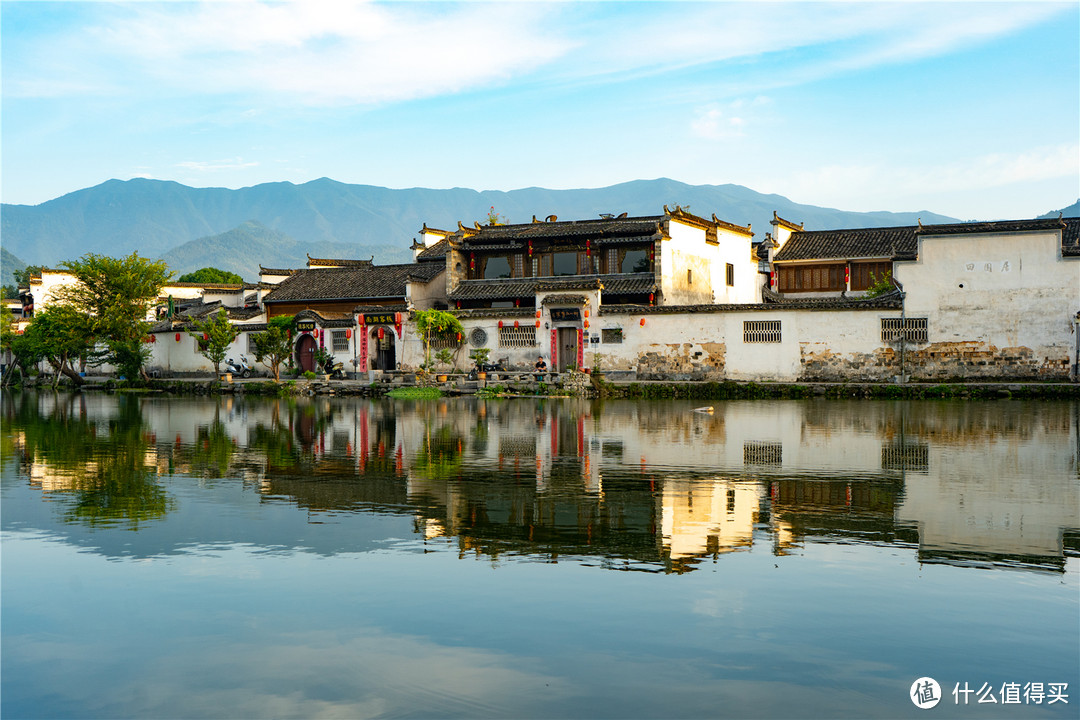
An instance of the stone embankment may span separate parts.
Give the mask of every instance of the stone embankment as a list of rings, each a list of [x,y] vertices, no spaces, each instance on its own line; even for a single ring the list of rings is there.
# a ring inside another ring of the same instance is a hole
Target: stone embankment
[[[571,372],[546,374],[516,373],[493,374],[483,380],[472,380],[464,376],[452,376],[444,382],[425,383],[446,395],[529,396],[728,399],[780,398],[858,398],[913,399],[953,398],[958,399],[1003,399],[1007,398],[1080,399],[1080,384],[1012,382],[897,383],[836,382],[796,383],[748,382],[607,381],[602,375]],[[108,378],[90,378],[78,389],[84,392],[131,392],[172,395],[213,395],[217,394],[287,396],[323,395],[377,397],[396,389],[417,387],[415,375],[408,373],[385,373],[374,379],[318,380],[294,379],[278,383],[262,378],[227,381],[202,378],[154,379],[144,383],[127,383]],[[23,385],[51,388],[52,378],[38,377]],[[64,379],[60,385],[66,390],[77,389]]]

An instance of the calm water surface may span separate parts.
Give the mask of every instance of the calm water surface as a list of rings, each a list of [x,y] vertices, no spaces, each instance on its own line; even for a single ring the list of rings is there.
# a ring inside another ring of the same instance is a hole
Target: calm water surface
[[[718,402],[710,415],[682,402],[494,401],[167,399],[23,393],[2,397],[2,714],[4,718],[498,717],[502,718],[1077,717],[1080,704],[1080,403],[801,401]],[[938,707],[921,711],[911,700],[912,683],[933,677],[941,687]]]

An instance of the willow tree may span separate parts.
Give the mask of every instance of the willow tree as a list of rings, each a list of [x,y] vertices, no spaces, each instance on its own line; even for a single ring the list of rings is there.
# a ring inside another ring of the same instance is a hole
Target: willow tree
[[[89,341],[104,345],[105,351],[98,359],[114,364],[121,373],[131,379],[138,375],[145,377],[144,367],[149,357],[149,349],[143,344],[151,326],[148,317],[161,289],[173,274],[164,261],[154,261],[139,256],[137,252],[122,259],[89,253],[78,260],[61,262],[60,267],[73,275],[77,282],[59,287],[54,293],[54,302],[69,305],[85,314],[89,319],[88,327]]]

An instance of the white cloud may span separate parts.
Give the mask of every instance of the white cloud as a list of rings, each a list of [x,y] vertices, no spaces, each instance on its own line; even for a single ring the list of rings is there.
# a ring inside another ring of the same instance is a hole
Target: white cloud
[[[206,173],[225,171],[232,171],[260,166],[258,162],[250,161],[246,162],[241,158],[234,158],[225,160],[212,162],[202,161],[183,161],[176,164],[176,167],[188,170]]]
[[[518,73],[530,71],[567,51],[568,45],[546,21],[550,8],[531,4],[469,4],[457,7],[422,4],[382,5],[333,1],[266,3],[243,0],[239,2],[136,6],[132,15],[91,30],[96,45],[122,57],[137,58],[145,72],[169,84],[196,92],[282,95],[313,104],[378,103],[444,94],[501,82]]]
[[[1009,187],[1080,178],[1080,144],[1064,144],[1055,146],[1034,148],[1022,153],[998,153],[943,163],[914,166],[889,164],[828,165],[789,173],[783,192],[804,202],[856,209],[877,210],[887,208],[897,209],[903,201],[924,203],[924,207],[932,206],[940,212],[950,211],[933,200],[945,197],[985,193]],[[1006,209],[1001,216],[1010,214]]]

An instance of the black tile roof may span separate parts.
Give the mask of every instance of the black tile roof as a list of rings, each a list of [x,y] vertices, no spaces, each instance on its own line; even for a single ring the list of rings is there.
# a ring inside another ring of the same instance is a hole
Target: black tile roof
[[[981,233],[1008,233],[1053,230],[1063,229],[1063,255],[1080,254],[1080,250],[1074,252],[1070,249],[1079,230],[1075,227],[1080,222],[1078,218],[1063,219],[1043,219],[1017,220],[878,228],[869,228],[795,232],[773,258],[777,262],[823,259],[887,258],[897,260],[915,260],[917,255],[918,238],[922,236],[940,236]]]
[[[445,238],[430,246],[420,252],[416,259],[420,262],[436,260],[444,260],[449,247],[449,243]]]
[[[867,299],[859,298],[830,298],[789,300],[779,303],[677,305],[646,306],[642,305],[603,305],[598,311],[598,315],[607,316],[620,314],[649,315],[675,314],[688,312],[699,313],[756,312],[819,309],[842,310],[889,309],[899,310],[902,306],[899,292]]]
[[[449,296],[449,300],[490,300],[528,298],[533,298],[538,290],[556,290],[593,289],[602,286],[606,292],[621,294],[643,294],[655,291],[655,277],[651,272],[630,274],[527,278],[463,281]]]
[[[874,228],[794,232],[774,256],[774,262],[819,259],[836,259],[869,258],[914,259],[917,251],[917,226]]]
[[[284,269],[266,268],[260,265],[260,275],[290,275],[298,271],[295,269]]]
[[[373,266],[373,258],[368,260],[352,259],[343,259],[313,258],[308,253],[308,267],[317,266],[334,268],[339,267]]]
[[[1065,218],[1066,227],[1063,233],[1063,255],[1068,256],[1080,256],[1080,218]]]
[[[549,241],[621,238],[638,238],[646,240],[662,232],[667,215],[645,217],[543,222],[490,226],[481,226],[479,230],[466,229],[455,235],[465,248],[496,245],[523,244],[530,240],[545,240]]]
[[[384,298],[404,298],[406,281],[412,279],[428,283],[446,269],[442,263],[410,263],[384,266],[364,265],[336,268],[300,270],[284,280],[264,298],[264,303],[271,304],[277,302],[315,300],[323,301],[336,300],[357,300]]]

